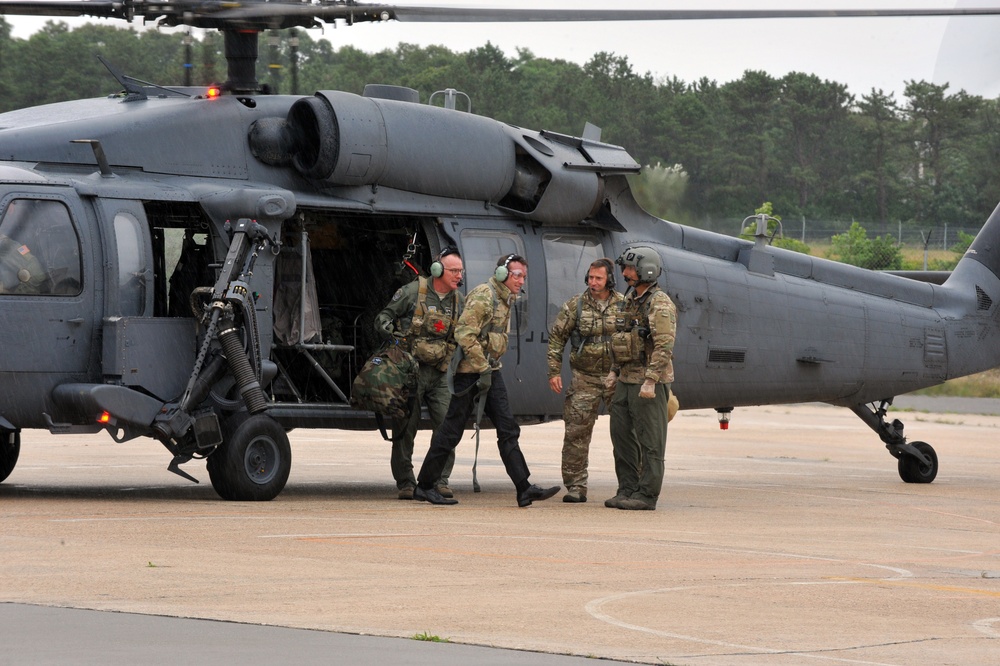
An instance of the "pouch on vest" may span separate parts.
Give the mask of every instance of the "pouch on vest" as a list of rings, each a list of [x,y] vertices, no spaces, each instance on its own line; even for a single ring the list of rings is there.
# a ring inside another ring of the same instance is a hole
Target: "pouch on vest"
[[[632,331],[617,331],[611,335],[611,346],[614,359],[616,363],[621,364],[633,361],[639,358],[634,341],[635,336]]]

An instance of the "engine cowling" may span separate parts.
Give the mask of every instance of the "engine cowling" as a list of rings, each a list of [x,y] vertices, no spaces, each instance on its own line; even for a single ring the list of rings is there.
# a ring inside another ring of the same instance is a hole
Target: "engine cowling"
[[[381,186],[427,195],[487,202],[514,214],[547,224],[576,224],[597,212],[604,198],[604,175],[637,172],[640,167],[620,147],[548,132],[532,132],[473,114],[396,99],[375,98],[337,91],[322,91],[294,102],[284,120],[268,119],[257,122],[250,132],[251,149],[258,158],[271,164],[290,164],[307,179],[335,186]]]
[[[512,186],[515,147],[496,121],[478,116],[400,101],[368,98],[338,91],[319,91],[315,96],[297,101],[289,111],[288,121],[296,148],[292,164],[306,177],[339,185],[379,185],[436,196],[489,201],[500,200]]]

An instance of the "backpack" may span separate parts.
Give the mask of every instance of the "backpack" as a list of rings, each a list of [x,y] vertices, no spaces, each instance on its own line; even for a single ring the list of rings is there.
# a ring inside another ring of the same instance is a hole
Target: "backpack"
[[[375,353],[365,364],[355,379],[352,386],[351,403],[353,407],[374,412],[379,415],[394,419],[404,418],[411,410],[411,398],[415,393],[419,368],[418,363],[413,356],[398,345],[392,345]]]

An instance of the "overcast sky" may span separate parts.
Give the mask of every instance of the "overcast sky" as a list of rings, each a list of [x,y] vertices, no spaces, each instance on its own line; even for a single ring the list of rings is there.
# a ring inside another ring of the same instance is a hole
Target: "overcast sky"
[[[401,41],[422,45],[441,44],[460,52],[491,42],[513,56],[519,47],[531,50],[535,55],[584,63],[600,50],[627,57],[637,72],[694,82],[704,76],[722,83],[740,78],[746,69],[763,70],[778,78],[790,71],[800,71],[845,84],[858,97],[874,88],[900,95],[909,79],[951,84],[948,92],[966,91],[989,98],[1000,97],[1000,17],[976,18],[866,18],[686,21],[641,23],[457,24],[421,24],[407,23],[363,24],[309,31],[314,39],[328,38],[337,46],[348,44],[369,52],[394,47]],[[528,7],[693,8],[807,8],[998,7],[1000,0],[656,0],[622,0],[558,2],[554,0],[463,1],[449,0],[398,0],[394,5],[471,5]],[[23,38],[44,24],[45,19],[8,16],[16,36]]]

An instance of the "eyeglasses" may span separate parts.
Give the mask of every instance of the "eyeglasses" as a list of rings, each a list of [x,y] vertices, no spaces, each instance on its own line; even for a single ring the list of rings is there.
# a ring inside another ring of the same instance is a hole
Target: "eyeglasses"
[[[464,275],[465,271],[464,269],[460,268],[446,268],[445,271],[456,275]]]
[[[516,279],[526,279],[526,272],[518,270],[508,272],[509,276]]]

